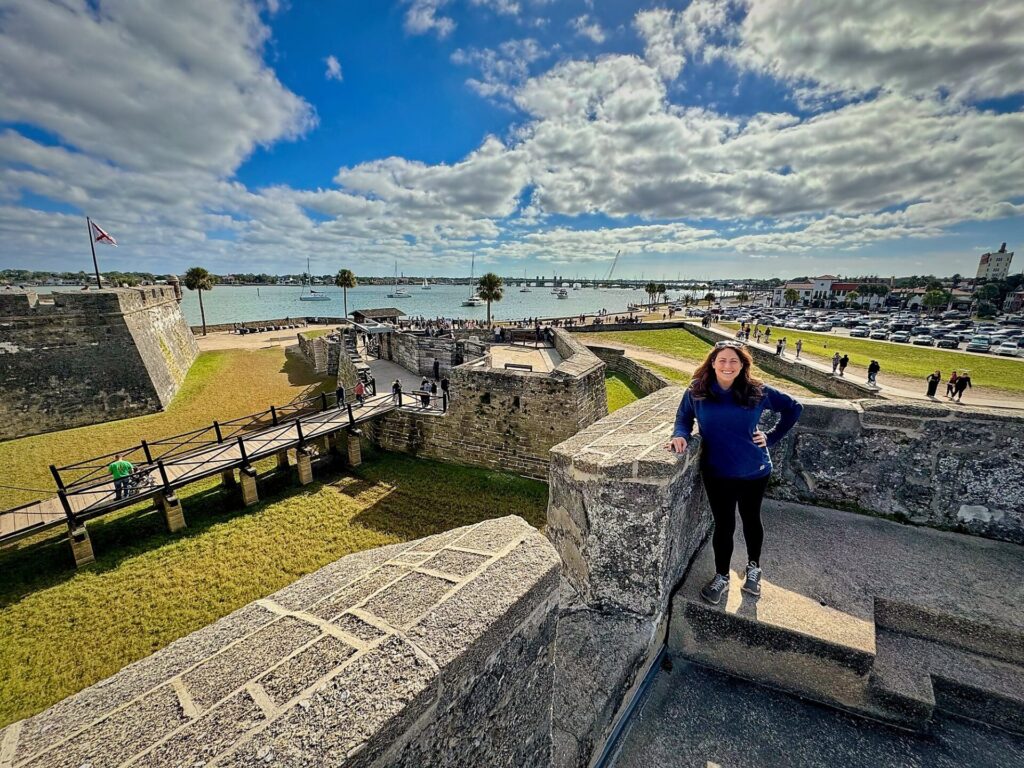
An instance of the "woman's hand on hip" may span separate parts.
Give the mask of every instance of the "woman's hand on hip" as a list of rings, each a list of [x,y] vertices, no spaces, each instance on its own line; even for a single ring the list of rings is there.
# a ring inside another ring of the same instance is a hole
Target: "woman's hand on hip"
[[[752,438],[754,443],[758,446],[763,448],[767,446],[767,434],[760,430],[756,430],[753,434]]]
[[[686,452],[687,446],[687,440],[682,437],[673,437],[667,445],[666,448],[676,454],[682,454]]]

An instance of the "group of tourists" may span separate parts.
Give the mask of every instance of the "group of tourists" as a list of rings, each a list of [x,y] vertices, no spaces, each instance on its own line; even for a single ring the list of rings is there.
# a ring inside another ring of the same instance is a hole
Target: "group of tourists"
[[[450,380],[445,376],[438,379],[431,380],[424,376],[419,386],[415,391],[414,397],[418,397],[423,408],[430,408],[432,400],[436,398],[440,390],[442,397],[442,402],[450,396]],[[403,386],[401,380],[396,378],[392,384],[392,397],[395,404],[403,404]]]
[[[958,372],[954,370],[947,381],[945,398],[960,402],[963,394],[968,388],[972,388],[972,384],[968,369]],[[927,384],[926,396],[934,399],[942,377],[941,370],[936,370],[926,378]]]

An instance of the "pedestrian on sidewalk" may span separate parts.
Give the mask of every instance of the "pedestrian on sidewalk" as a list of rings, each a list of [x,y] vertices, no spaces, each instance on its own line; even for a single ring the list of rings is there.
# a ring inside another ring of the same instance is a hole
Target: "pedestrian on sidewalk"
[[[969,371],[961,371],[961,372],[956,381],[955,387],[954,388],[956,396],[955,398],[957,402],[960,402],[962,395],[966,389],[972,387],[972,383],[969,375]]]
[[[849,358],[847,354],[844,354],[839,361],[839,376],[844,377],[846,368],[849,362]]]
[[[927,397],[934,399],[935,398],[938,385],[941,380],[941,371],[936,370],[926,378],[928,384],[926,393]]]
[[[769,343],[771,335],[771,329],[772,328],[768,327],[765,329],[764,336],[764,341],[766,344]]]
[[[393,401],[397,404],[401,404],[402,386],[400,379],[395,379],[392,385],[392,391]]]
[[[765,384],[754,375],[752,356],[744,346],[731,341],[719,342],[698,369],[678,408],[672,438],[667,448],[677,454],[685,453],[696,421],[702,438],[701,475],[715,522],[712,540],[715,562],[715,575],[701,591],[701,597],[716,605],[729,587],[736,510],[738,505],[747,551],[747,561],[741,589],[750,595],[759,596],[762,571],[760,563],[764,532],[760,511],[762,500],[772,469],[772,460],[768,449],[782,439],[797,421],[802,410],[802,405],[788,395]],[[768,409],[779,414],[778,424],[766,434],[758,428],[761,416]]]
[[[875,360],[872,359],[868,367],[868,371],[867,383],[871,386],[877,387],[876,378],[880,368],[880,364]]]
[[[802,339],[798,339],[795,346],[796,352],[796,359],[799,360],[801,356],[801,354],[803,343]]]
[[[421,382],[420,389],[419,387],[421,404],[425,408],[430,407],[430,385],[427,378],[424,377]]]
[[[958,374],[956,370],[953,370],[951,374],[950,378],[947,383],[946,392],[946,397],[952,399],[955,391],[956,383],[958,378]]]
[[[759,343],[760,343],[762,334],[762,332],[760,329],[756,329],[755,332],[755,341]]]
[[[775,356],[782,356],[783,344],[783,340],[779,339],[776,343],[776,347]]]
[[[358,380],[354,390],[355,396],[360,406],[365,405],[366,386],[362,379]]]
[[[840,361],[840,355],[837,350],[832,357],[832,372],[833,376],[836,375],[837,371]]]
[[[123,459],[121,453],[115,454],[115,460],[108,466],[108,470],[113,478],[115,493],[115,500],[120,500],[124,494],[124,490],[134,469],[133,463]]]

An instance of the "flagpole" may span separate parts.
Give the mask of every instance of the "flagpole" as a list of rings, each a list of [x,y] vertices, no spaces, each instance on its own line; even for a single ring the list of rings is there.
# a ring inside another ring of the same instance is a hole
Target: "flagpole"
[[[102,286],[100,276],[98,269],[98,264],[95,250],[93,230],[92,229],[91,219],[87,216],[87,226],[92,254],[97,285],[98,289],[102,289]]]

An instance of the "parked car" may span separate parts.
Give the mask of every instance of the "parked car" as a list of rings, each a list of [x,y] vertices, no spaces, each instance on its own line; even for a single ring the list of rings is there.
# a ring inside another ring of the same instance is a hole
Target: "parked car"
[[[885,340],[889,338],[889,334],[887,330],[883,329],[877,329],[870,332],[869,338],[876,340]]]
[[[859,338],[865,338],[869,337],[870,329],[866,326],[858,326],[850,330],[849,335],[850,337]]]
[[[1019,349],[1016,341],[1007,341],[1002,343],[993,350],[994,354],[1004,356],[1011,356],[1015,357],[1019,355]]]
[[[960,339],[955,336],[948,335],[940,337],[936,342],[937,348],[952,349],[959,349]]]
[[[813,324],[808,322],[801,322],[796,325],[796,329],[801,330],[813,330]]]
[[[909,343],[911,339],[910,334],[906,332],[901,331],[893,333],[889,338],[889,341],[900,343]]]
[[[989,352],[991,348],[991,342],[988,336],[982,335],[974,335],[968,343],[965,349],[969,352]]]
[[[924,346],[934,346],[935,344],[934,338],[930,335],[926,334],[920,334],[913,336],[911,341],[913,345]]]

